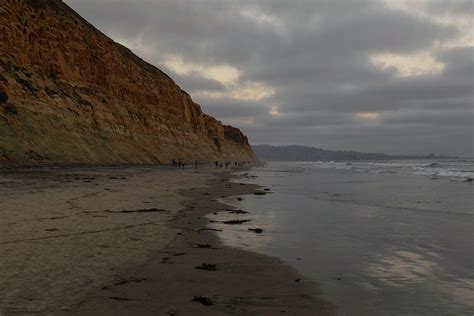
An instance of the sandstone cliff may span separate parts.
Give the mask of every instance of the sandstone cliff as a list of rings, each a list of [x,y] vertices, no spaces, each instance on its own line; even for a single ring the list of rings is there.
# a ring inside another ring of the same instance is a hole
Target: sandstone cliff
[[[247,139],[238,129],[223,125],[215,119],[203,113],[200,106],[168,76],[160,70],[142,60],[126,48],[116,43],[96,29],[60,0],[0,0],[0,160],[20,162],[42,161],[66,163],[165,163],[174,158],[208,161],[219,159],[240,160],[254,160],[255,156]]]

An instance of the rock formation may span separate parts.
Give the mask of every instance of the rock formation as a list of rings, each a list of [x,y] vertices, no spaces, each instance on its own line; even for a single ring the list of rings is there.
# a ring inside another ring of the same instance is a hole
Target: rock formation
[[[28,162],[97,163],[103,164],[124,163],[144,164],[153,163],[166,163],[173,158],[196,159],[203,161],[224,160],[254,160],[255,156],[247,139],[238,129],[228,126],[203,113],[200,106],[165,73],[142,60],[122,45],[118,44],[96,29],[60,0],[0,0],[0,161]]]

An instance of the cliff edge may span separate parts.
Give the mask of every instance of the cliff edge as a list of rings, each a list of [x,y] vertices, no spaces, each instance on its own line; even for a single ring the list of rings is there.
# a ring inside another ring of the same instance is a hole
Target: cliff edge
[[[154,163],[166,163],[173,158],[196,159],[203,161],[224,160],[255,160],[255,156],[246,136],[237,128],[222,125],[219,121],[203,113],[200,106],[167,75],[159,69],[145,62],[123,46],[116,43],[91,25],[60,0],[0,0],[0,161],[10,161],[22,163],[38,162],[114,164],[119,163],[145,164]]]

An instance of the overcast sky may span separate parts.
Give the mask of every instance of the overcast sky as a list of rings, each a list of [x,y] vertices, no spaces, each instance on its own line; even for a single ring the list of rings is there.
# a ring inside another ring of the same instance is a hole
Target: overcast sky
[[[299,144],[331,149],[347,149],[374,152],[399,153],[434,153],[473,156],[474,114],[474,0],[344,0],[227,1],[186,0],[64,0],[73,8],[107,35],[131,49],[142,58],[164,70],[201,105],[204,111],[223,121],[241,128],[249,137],[252,144]]]

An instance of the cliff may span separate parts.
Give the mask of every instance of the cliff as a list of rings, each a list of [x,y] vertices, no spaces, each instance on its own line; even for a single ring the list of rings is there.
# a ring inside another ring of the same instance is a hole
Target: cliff
[[[115,42],[96,29],[60,0],[0,0],[0,161],[28,162],[37,161],[68,163],[132,163],[136,164],[165,163],[174,158],[205,161],[222,160],[256,160],[246,136],[238,129],[228,126],[203,113],[200,106],[165,73],[142,60],[126,48]]]

